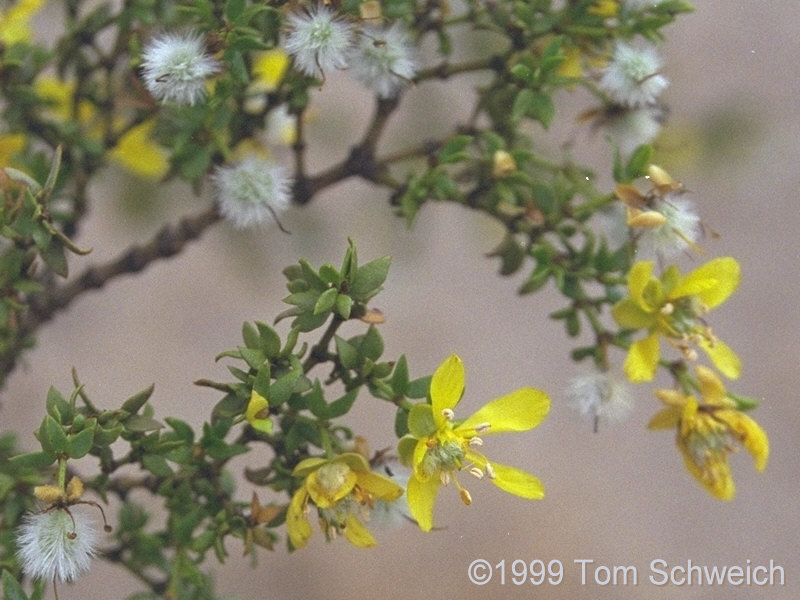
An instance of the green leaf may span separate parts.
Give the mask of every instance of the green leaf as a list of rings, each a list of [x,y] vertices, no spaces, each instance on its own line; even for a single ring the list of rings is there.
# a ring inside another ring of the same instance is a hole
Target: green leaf
[[[358,346],[358,354],[373,361],[377,361],[383,353],[384,345],[382,338],[378,330],[374,325],[370,325],[367,331],[363,336]]]
[[[338,315],[344,320],[350,319],[353,303],[353,299],[349,296],[341,293],[337,295],[335,305],[335,309]]]
[[[358,394],[358,389],[357,388],[348,392],[340,398],[330,403],[327,408],[327,418],[331,419],[341,417],[349,412]]]
[[[270,385],[268,401],[270,406],[274,407],[278,406],[289,399],[291,395],[295,392],[295,388],[299,378],[303,375],[303,371],[301,367],[294,368]]]
[[[456,135],[449,139],[442,147],[439,151],[437,157],[439,164],[445,164],[457,162],[464,160],[469,156],[463,151],[472,141],[472,136],[466,135]]]
[[[59,391],[51,386],[47,391],[46,407],[47,413],[50,415],[60,423],[67,423],[71,421],[72,417],[72,410],[70,405]]]
[[[430,384],[432,376],[426,376],[409,382],[406,391],[406,396],[413,399],[419,399],[427,397],[430,388]]]
[[[227,0],[225,7],[225,15],[227,20],[232,23],[236,22],[245,10],[246,4],[246,0]]]
[[[70,458],[77,459],[81,458],[87,454],[91,450],[94,439],[94,428],[87,428],[76,434],[69,436],[69,454]]]
[[[534,94],[532,103],[528,111],[529,116],[540,122],[545,129],[549,128],[555,115],[555,106],[550,96],[544,93],[539,92]]]
[[[408,425],[408,419],[409,411],[402,407],[398,407],[395,415],[394,428],[395,433],[398,438],[401,438],[409,432]]]
[[[398,395],[404,395],[409,382],[409,375],[407,361],[405,355],[401,355],[395,364],[393,373],[389,383],[393,390]]]
[[[9,462],[21,469],[33,469],[38,470],[50,466],[56,459],[55,455],[42,451],[37,452],[33,452],[17,455],[10,458]]]
[[[509,70],[510,74],[517,79],[527,84],[531,84],[534,79],[534,74],[533,70],[526,65],[521,63],[517,63]]]
[[[357,301],[364,302],[379,292],[387,276],[391,260],[391,256],[385,256],[369,262],[362,266],[358,267],[349,290],[350,296]]]
[[[173,475],[173,471],[163,456],[152,454],[145,454],[141,460],[143,467],[157,477],[170,477]]]
[[[628,162],[625,168],[627,179],[629,181],[645,176],[647,173],[647,169],[651,163],[653,154],[653,147],[649,144],[645,144],[637,147]]]
[[[127,418],[123,423],[124,428],[132,432],[145,432],[158,430],[164,427],[164,425],[155,419],[141,415],[135,414]]]
[[[136,414],[148,401],[154,390],[154,384],[151,384],[149,387],[135,394],[126,400],[122,405],[121,409],[131,415]]]
[[[69,446],[67,438],[62,426],[51,415],[46,415],[39,429],[39,440],[42,445],[42,449],[47,453],[57,455],[65,454],[69,451]]]
[[[242,337],[246,347],[252,349],[256,349],[260,347],[260,342],[258,333],[255,327],[248,322],[244,322],[242,329]]]
[[[62,242],[56,238],[52,238],[47,246],[40,249],[40,255],[43,260],[51,270],[62,277],[68,277],[68,266],[66,258],[64,246]]]
[[[527,116],[532,107],[535,102],[535,95],[533,91],[527,88],[519,91],[515,97],[511,109],[511,121],[514,123],[518,123],[523,117]]]
[[[2,573],[3,596],[4,600],[28,600],[28,598],[19,582],[15,579],[9,570],[4,569]]]
[[[356,369],[359,363],[359,354],[356,347],[337,335],[334,338],[336,348],[339,359],[343,367],[347,369]]]
[[[318,298],[314,306],[313,312],[314,316],[328,313],[332,310],[334,306],[339,293],[336,288],[329,288],[322,293]]]
[[[259,337],[258,346],[267,358],[271,358],[277,356],[280,352],[281,343],[279,335],[275,331],[274,329],[265,323],[256,321],[256,326],[258,330]]]

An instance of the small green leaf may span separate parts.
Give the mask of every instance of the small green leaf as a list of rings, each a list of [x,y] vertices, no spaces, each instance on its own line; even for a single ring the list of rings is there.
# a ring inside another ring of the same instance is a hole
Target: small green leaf
[[[246,347],[253,349],[259,348],[259,337],[258,333],[256,329],[253,325],[248,322],[244,322],[242,329],[242,337]]]
[[[406,391],[406,396],[413,399],[419,399],[427,397],[430,388],[430,384],[432,376],[426,376],[409,382]]]
[[[463,151],[472,141],[472,136],[466,135],[456,135],[451,138],[442,146],[437,155],[438,163],[443,164],[454,163],[468,158],[468,155]]]
[[[334,341],[341,365],[347,369],[356,369],[359,363],[359,354],[355,346],[354,346],[339,336],[335,336]]]
[[[71,407],[61,393],[53,387],[51,386],[48,390],[46,402],[46,409],[48,414],[50,415],[60,423],[67,423],[72,420]]]
[[[2,573],[3,596],[4,600],[28,600],[28,598],[19,582],[15,579],[9,570],[4,569]]]
[[[340,398],[330,403],[327,408],[327,418],[331,419],[341,417],[349,412],[358,394],[358,389],[353,389]]]
[[[303,369],[299,367],[291,370],[287,373],[279,378],[270,385],[268,401],[271,407],[276,407],[288,400],[295,390],[295,387],[299,379],[303,374]]]
[[[313,312],[314,316],[318,315],[325,314],[332,310],[334,306],[339,293],[336,288],[329,288],[322,293],[318,298],[314,306]]]
[[[49,466],[54,462],[56,458],[54,454],[50,454],[46,452],[40,451],[38,452],[32,452],[14,456],[9,459],[10,463],[22,469],[41,469]]]
[[[256,326],[258,330],[259,337],[258,346],[267,358],[271,358],[277,356],[280,351],[281,343],[279,335],[275,331],[275,330],[265,323],[256,321]]]
[[[131,415],[136,414],[148,401],[154,390],[154,384],[151,384],[149,387],[135,394],[126,400],[122,405],[121,409]]]
[[[44,419],[39,431],[43,436],[40,440],[44,451],[52,454],[59,455],[68,453],[69,447],[68,440],[62,426],[51,416],[47,415]]]
[[[232,23],[237,21],[244,11],[246,6],[246,0],[227,0],[225,7],[225,15],[227,20]]]
[[[373,361],[377,361],[382,355],[384,348],[384,344],[381,336],[377,328],[371,324],[367,331],[362,338],[358,346],[358,354]]]
[[[652,145],[648,144],[644,144],[637,147],[633,153],[626,166],[625,171],[628,181],[630,181],[646,175],[648,167],[651,163],[654,150]]]
[[[369,262],[358,268],[356,272],[349,290],[349,293],[354,300],[362,302],[366,301],[380,291],[381,287],[387,276],[391,260],[390,256],[385,256]]]
[[[76,434],[69,436],[69,454],[70,458],[77,459],[81,458],[87,454],[91,450],[94,439],[94,428],[87,428]]]
[[[409,411],[402,407],[398,407],[395,415],[394,430],[397,437],[401,438],[409,432],[408,425],[408,421]]]
[[[141,462],[143,467],[157,477],[169,477],[173,475],[173,471],[163,456],[151,454],[145,454],[142,458]]]
[[[164,427],[164,425],[155,419],[141,415],[135,414],[126,419],[123,423],[123,425],[128,431],[135,432],[145,432],[158,430]]]
[[[66,258],[64,246],[62,242],[56,238],[52,238],[47,246],[40,249],[40,255],[43,260],[51,270],[62,277],[68,277],[68,266]]]
[[[353,303],[353,299],[349,296],[341,293],[337,295],[335,305],[335,309],[338,315],[344,320],[350,319]]]

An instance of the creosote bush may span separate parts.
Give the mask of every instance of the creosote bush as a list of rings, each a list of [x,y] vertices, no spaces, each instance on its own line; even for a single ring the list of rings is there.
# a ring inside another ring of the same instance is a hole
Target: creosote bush
[[[42,43],[30,28],[44,0],[0,4],[0,236],[0,377],[4,381],[34,344],[39,327],[88,292],[162,260],[179,260],[181,251],[211,227],[262,227],[271,235],[284,235],[281,212],[311,203],[333,185],[361,179],[394,209],[398,227],[410,226],[428,202],[452,202],[483,213],[503,227],[492,254],[503,277],[522,272],[521,297],[551,286],[561,293],[563,307],[543,317],[561,321],[568,338],[583,337],[569,357],[585,370],[566,386],[571,403],[597,427],[624,418],[633,402],[661,401],[649,427],[672,431],[688,472],[714,497],[730,501],[735,491],[727,457],[740,445],[750,452],[759,471],[767,467],[768,436],[748,414],[757,401],[729,389],[744,369],[736,353],[718,337],[712,311],[734,293],[740,282],[740,266],[734,257],[709,257],[704,224],[684,184],[656,164],[653,144],[667,114],[660,96],[669,83],[669,60],[658,51],[668,25],[692,10],[683,0],[643,2],[605,0],[460,2],[396,0],[271,3],[245,0],[56,2],[64,26]],[[287,309],[243,325],[241,344],[216,356],[229,367],[230,381],[200,380],[195,384],[218,391],[219,399],[197,431],[178,415],[162,415],[152,386],[119,402],[98,401],[74,371],[72,390],[49,389],[34,441],[9,433],[0,438],[0,560],[5,597],[41,598],[44,584],[70,582],[99,560],[116,563],[138,577],[148,597],[216,598],[205,564],[213,557],[222,563],[236,545],[248,554],[304,547],[314,533],[365,548],[376,543],[370,527],[378,519],[436,533],[435,499],[450,488],[480,511],[487,483],[525,500],[547,499],[539,477],[493,459],[491,434],[527,432],[545,420],[551,397],[536,387],[505,390],[476,410],[461,407],[467,368],[454,352],[431,374],[412,374],[413,354],[385,357],[381,314],[369,304],[382,289],[391,263],[388,255],[361,262],[351,240],[340,263],[315,266],[303,259],[285,269]],[[91,183],[108,175],[111,162],[143,180],[184,182],[198,209],[106,262],[92,262],[91,251],[72,241],[92,212]],[[481,78],[467,119],[438,139],[414,140],[392,154],[382,150],[386,125],[403,110],[406,92],[452,86],[465,74]],[[339,144],[323,169],[312,173],[306,156],[310,113],[332,77],[345,77],[371,95],[371,118],[365,129]],[[534,143],[556,120],[576,117],[559,112],[559,99],[579,88],[593,99],[580,120],[608,134],[607,170],[616,184],[603,190],[594,172],[568,155],[548,156]],[[393,406],[397,448],[371,452],[367,432],[354,432],[341,420],[369,399]],[[233,458],[266,447],[270,461],[257,469],[235,470]],[[142,492],[158,499],[167,517],[157,527],[137,499]],[[493,41],[469,60],[459,58],[473,31]],[[659,372],[668,374],[673,387],[643,392]],[[121,508],[107,520],[103,508],[112,497]],[[359,323],[359,333],[345,338],[341,325]],[[91,517],[98,508],[106,527]]]

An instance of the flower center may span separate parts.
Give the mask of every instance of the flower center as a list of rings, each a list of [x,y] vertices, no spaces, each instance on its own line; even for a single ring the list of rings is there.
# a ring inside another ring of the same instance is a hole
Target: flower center
[[[427,451],[422,461],[421,467],[423,472],[429,476],[442,471],[448,472],[457,470],[461,468],[464,456],[464,451],[461,443],[455,440],[449,440],[441,441],[437,440]]]
[[[350,468],[345,464],[338,462],[326,464],[319,468],[316,478],[318,484],[326,496],[334,496],[347,482],[347,477],[350,472]]]
[[[696,423],[688,433],[685,438],[686,447],[695,463],[702,466],[725,460],[727,454],[736,449],[736,438],[728,428],[714,419],[710,414],[698,414]]]

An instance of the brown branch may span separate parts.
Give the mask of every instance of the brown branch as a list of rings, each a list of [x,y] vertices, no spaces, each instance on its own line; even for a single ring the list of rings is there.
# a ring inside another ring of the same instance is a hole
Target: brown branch
[[[164,226],[147,244],[130,247],[119,257],[107,263],[89,267],[75,280],[58,287],[53,287],[30,297],[28,309],[20,319],[14,342],[0,356],[0,373],[3,378],[12,371],[22,350],[32,345],[31,336],[39,326],[48,321],[57,313],[86,291],[103,287],[109,281],[121,275],[137,273],[155,261],[173,256],[181,251],[189,242],[199,238],[202,233],[221,218],[216,207],[216,205],[194,216],[184,218],[175,225]]]

